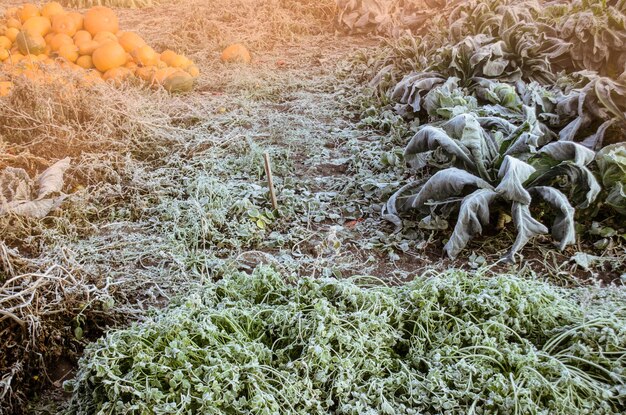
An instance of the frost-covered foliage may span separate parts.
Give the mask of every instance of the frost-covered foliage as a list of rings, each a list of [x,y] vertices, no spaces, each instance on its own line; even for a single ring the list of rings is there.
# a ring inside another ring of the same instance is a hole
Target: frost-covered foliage
[[[518,88],[481,78],[475,78],[470,88],[459,88],[459,78],[450,78],[446,81],[429,72],[409,78],[411,87],[400,84],[394,94],[401,103],[399,111],[428,117],[432,122],[420,128],[407,145],[404,155],[407,163],[415,169],[429,168],[436,172],[426,180],[406,185],[390,198],[384,211],[385,218],[401,226],[400,213],[416,210],[423,214],[422,226],[446,229],[449,216],[456,213],[458,220],[444,251],[451,257],[456,257],[475,234],[479,234],[491,219],[490,205],[501,203],[512,206],[510,214],[517,229],[517,238],[507,256],[509,260],[535,235],[548,233],[548,228],[533,218],[531,206],[543,201],[557,213],[551,230],[561,249],[575,242],[574,208],[586,209],[593,204],[601,190],[600,185],[588,167],[596,154],[582,145],[571,141],[553,141],[558,135],[549,128],[551,124],[566,124],[558,117],[558,94],[539,85],[518,83]]]
[[[494,222],[494,217],[507,211],[517,230],[517,238],[506,257],[509,261],[535,235],[548,233],[549,229],[534,218],[551,210],[551,232],[561,250],[575,242],[574,209],[594,211],[604,203],[620,213],[625,202],[621,185],[613,180],[599,180],[595,152],[608,145],[623,141],[626,124],[626,78],[621,50],[623,31],[615,33],[624,22],[624,2],[557,2],[493,0],[473,0],[465,2],[449,2],[434,20],[431,32],[422,36],[408,36],[389,44],[371,84],[380,95],[382,104],[390,107],[413,126],[415,134],[405,148],[405,161],[425,179],[401,187],[383,209],[383,216],[401,228],[400,214],[418,211],[421,215],[421,226],[430,229],[446,229],[450,218],[455,216],[456,226],[444,249],[451,258],[457,256],[472,237]],[[601,163],[609,159],[600,156]]]
[[[591,290],[563,290],[512,276],[486,278],[459,272],[419,279],[402,287],[379,287],[363,277],[347,280],[305,278],[297,281],[263,267],[252,274],[234,274],[144,323],[122,330],[117,330],[88,347],[75,380],[65,386],[74,393],[66,414],[170,414],[174,413],[343,414],[505,413],[516,414],[543,413],[557,414],[622,413],[626,396],[624,371],[626,334],[623,293],[605,291],[600,298]]]
[[[571,58],[568,69],[577,70],[593,70],[607,76],[616,77],[625,71],[626,59],[626,53],[624,46],[626,39],[626,0],[576,0],[572,2],[563,2],[552,4],[548,7],[546,20],[554,22],[557,31],[562,39],[570,44],[570,54]]]
[[[598,166],[604,187],[608,193],[606,199],[606,203],[621,214],[626,216],[626,143],[609,145],[597,153],[596,158],[596,162]]]
[[[336,0],[338,11],[336,22],[339,27],[345,30],[356,33],[373,32],[384,34],[393,34],[403,30],[420,30],[432,14],[432,10],[445,4],[446,0]]]

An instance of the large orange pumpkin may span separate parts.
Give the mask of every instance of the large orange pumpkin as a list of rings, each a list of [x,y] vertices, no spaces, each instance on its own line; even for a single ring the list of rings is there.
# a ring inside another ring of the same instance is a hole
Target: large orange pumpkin
[[[84,28],[94,36],[99,32],[105,31],[113,33],[117,33],[119,29],[119,24],[118,19],[114,12],[109,8],[102,6],[96,6],[87,11],[84,17]]]
[[[20,8],[18,12],[18,16],[21,22],[23,23],[27,21],[29,19],[36,16],[40,16],[39,9],[35,5],[28,3],[26,4],[25,4]]]
[[[54,17],[53,16],[65,13],[65,12],[62,6],[57,2],[50,2],[42,6],[41,11],[41,15],[50,18]]]
[[[23,23],[21,30],[25,31],[42,36],[46,36],[50,32],[51,28],[51,24],[50,20],[46,17],[40,16],[30,17],[26,22]]]
[[[133,32],[124,32],[118,35],[118,40],[120,44],[125,50],[126,52],[131,53],[136,49],[147,44],[140,36]]]
[[[52,32],[58,33],[65,34],[69,36],[74,36],[78,29],[77,24],[74,18],[68,14],[58,14],[53,16],[51,20],[52,26]]]
[[[111,69],[123,66],[127,60],[126,53],[123,47],[117,43],[109,42],[97,48],[92,55],[93,64],[100,72],[105,72]]]

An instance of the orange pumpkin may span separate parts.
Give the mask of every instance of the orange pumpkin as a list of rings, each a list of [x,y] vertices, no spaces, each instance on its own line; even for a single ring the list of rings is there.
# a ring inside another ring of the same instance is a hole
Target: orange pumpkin
[[[151,83],[157,71],[157,68],[153,66],[148,66],[144,67],[137,67],[135,70],[135,75],[141,79],[147,82]]]
[[[232,62],[239,63],[244,63],[249,64],[251,61],[251,57],[250,53],[246,47],[241,44],[233,44],[225,48],[221,56],[221,61],[232,63]]]
[[[121,83],[129,78],[134,73],[130,69],[123,67],[118,67],[107,70],[102,76],[103,80],[107,81],[112,82],[117,85],[121,84]]]
[[[77,28],[77,31],[83,29],[83,17],[80,13],[76,12],[72,12],[67,14],[73,19],[75,23],[75,27]]]
[[[62,6],[57,2],[50,2],[42,6],[41,11],[41,15],[46,17],[51,18],[56,15],[62,14],[65,12]]]
[[[18,29],[14,28],[9,28],[5,31],[5,35],[12,43],[15,42],[16,38],[20,31]]]
[[[200,72],[198,67],[194,65],[191,65],[185,69],[187,73],[189,73],[193,78],[197,78],[199,76]]]
[[[105,31],[101,31],[96,34],[92,39],[102,45],[103,44],[109,42],[116,42],[117,44],[117,38],[113,33]]]
[[[28,3],[22,6],[19,10],[17,15],[22,23],[26,22],[29,19],[36,16],[40,16],[39,9],[35,5]]]
[[[99,43],[93,40],[88,41],[80,43],[76,45],[78,46],[80,55],[92,55],[95,50],[101,46]]]
[[[40,16],[30,17],[26,22],[23,23],[22,28],[23,31],[27,31],[31,33],[40,35],[41,36],[46,36],[50,32],[51,28],[51,24],[50,20],[46,17]]]
[[[9,63],[15,65],[17,64],[25,58],[19,51],[14,51],[16,52],[11,51],[10,56],[8,60]]]
[[[5,48],[0,48],[0,62],[2,62],[8,59],[10,55],[8,50]]]
[[[104,31],[114,33],[118,33],[119,25],[118,19],[112,9],[102,6],[95,6],[87,11],[84,17],[84,28],[94,36],[98,33]]]
[[[10,81],[0,81],[0,97],[5,97],[9,95],[10,94],[13,87],[13,83]]]
[[[52,36],[48,42],[48,44],[50,47],[52,51],[57,51],[64,45],[73,45],[74,43],[72,38],[66,34],[60,33]]]
[[[179,68],[185,68],[191,66],[192,64],[191,60],[181,55],[177,55],[176,57],[169,62],[169,66]]]
[[[172,66],[170,64],[178,55],[173,51],[168,49],[168,50],[163,51],[160,55],[160,57],[161,61],[165,62],[168,66]]]
[[[163,83],[167,77],[168,77],[179,71],[178,69],[169,67],[165,67],[167,68],[162,68],[155,71],[153,79],[155,83],[159,84],[163,84]]]
[[[79,52],[78,47],[72,43],[70,44],[64,44],[58,49],[57,54],[61,57],[72,63],[76,62],[79,57]]]
[[[81,67],[85,69],[90,69],[94,68],[93,62],[91,56],[85,55],[86,56],[81,56],[76,60],[76,64]]]
[[[94,65],[99,71],[104,72],[108,71],[108,70],[122,66],[126,63],[127,59],[126,54],[122,46],[117,43],[109,42],[97,48],[92,54],[92,58]]]
[[[8,18],[6,22],[6,26],[9,28],[15,28],[20,29],[22,25],[21,21],[19,19],[15,18]]]
[[[152,66],[156,65],[159,56],[149,45],[144,45],[134,50],[131,54],[135,63],[139,66]]]
[[[88,70],[81,79],[80,81],[81,81],[80,85],[83,87],[90,87],[97,83],[99,83],[103,82],[101,75],[97,70]]]
[[[125,50],[126,52],[130,53],[136,49],[145,45],[146,45],[145,41],[138,35],[133,32],[123,32],[120,34],[118,34],[118,40],[120,44]]]
[[[138,66],[133,60],[128,60],[126,64],[123,66],[129,69],[134,72]]]
[[[51,21],[52,25],[52,31],[56,33],[65,34],[69,36],[74,36],[78,30],[76,22],[70,15],[66,14],[58,14],[53,16]]]
[[[76,33],[73,37],[73,39],[74,43],[78,46],[79,44],[84,42],[93,40],[91,34],[88,32],[84,30],[80,30],[76,32]]]
[[[0,36],[0,46],[1,48],[10,49],[12,44],[12,42],[8,37],[4,36]]]
[[[41,82],[45,79],[42,72],[36,68],[32,67],[33,66],[29,66],[20,69],[20,75],[31,81],[37,81]]]

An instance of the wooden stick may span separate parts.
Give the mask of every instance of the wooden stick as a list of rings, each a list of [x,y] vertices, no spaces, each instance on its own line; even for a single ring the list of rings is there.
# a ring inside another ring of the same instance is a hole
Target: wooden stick
[[[273,177],[271,169],[269,153],[265,152],[263,156],[264,158],[265,171],[267,176],[268,184],[270,195],[272,206],[274,210],[278,210],[278,206],[273,181]]]

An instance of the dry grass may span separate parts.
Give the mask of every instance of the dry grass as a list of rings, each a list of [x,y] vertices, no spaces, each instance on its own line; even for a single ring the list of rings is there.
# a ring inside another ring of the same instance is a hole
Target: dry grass
[[[95,272],[79,260],[68,243],[94,234],[97,229],[96,223],[119,205],[137,203],[150,189],[149,183],[133,183],[133,178],[152,161],[163,157],[174,143],[186,137],[170,124],[172,118],[157,105],[170,99],[162,92],[151,93],[129,86],[122,91],[103,84],[87,88],[75,86],[71,74],[62,74],[68,82],[47,84],[29,82],[17,77],[14,93],[4,100],[0,117],[0,167],[23,167],[33,176],[60,158],[71,156],[74,164],[67,174],[65,191],[71,194],[64,210],[43,220],[6,216],[0,217],[0,227],[3,237],[0,246],[0,339],[5,346],[0,363],[0,399],[3,407],[15,411],[27,397],[26,392],[55,380],[44,369],[61,357],[74,359],[81,341],[71,331],[84,320],[92,334],[138,313],[141,308],[133,299],[125,299],[139,281],[129,277],[113,280],[104,272]],[[114,310],[105,308],[112,301],[117,304]],[[175,103],[171,108],[175,115]]]
[[[267,51],[277,46],[302,39],[303,36],[327,33],[331,30],[336,6],[334,0],[258,0],[253,2],[249,0],[236,0],[225,2],[218,0],[190,0],[183,5],[175,1],[163,2],[158,7],[144,9],[141,14],[127,10],[117,10],[120,15],[122,27],[131,27],[142,35],[157,49],[172,49],[180,53],[185,53],[198,62],[214,60],[225,46],[238,41],[251,48],[252,52]]]

